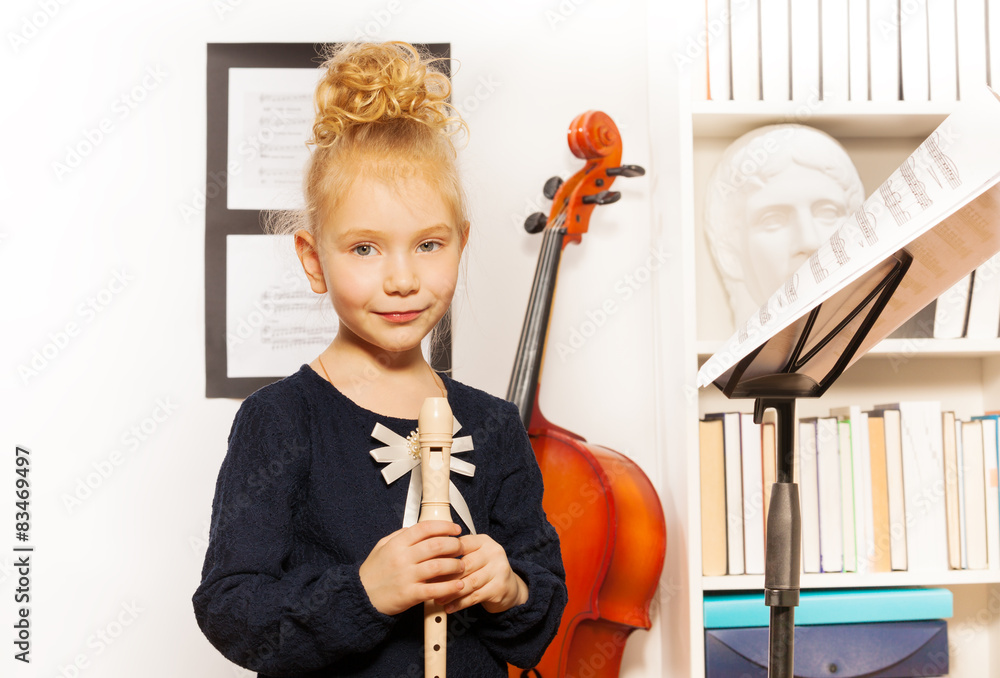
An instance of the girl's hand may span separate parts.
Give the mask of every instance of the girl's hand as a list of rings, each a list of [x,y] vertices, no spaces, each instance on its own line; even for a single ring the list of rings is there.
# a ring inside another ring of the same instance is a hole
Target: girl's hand
[[[465,570],[461,580],[465,587],[456,595],[436,599],[437,603],[446,605],[446,612],[450,613],[480,603],[489,613],[498,613],[528,601],[528,588],[524,581],[511,569],[504,549],[487,534],[460,536]]]
[[[463,552],[461,541],[456,537],[462,530],[457,524],[445,521],[427,521],[393,532],[380,540],[360,567],[360,578],[373,606],[383,614],[394,615],[428,599],[453,598],[463,590],[463,581],[459,578],[467,568],[460,558]]]

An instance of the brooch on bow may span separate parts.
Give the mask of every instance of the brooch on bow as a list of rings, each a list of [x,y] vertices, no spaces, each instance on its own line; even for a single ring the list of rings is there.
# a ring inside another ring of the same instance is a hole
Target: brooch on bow
[[[418,431],[413,431],[406,439],[380,423],[376,423],[371,436],[386,446],[371,450],[370,454],[376,462],[389,464],[381,472],[388,485],[410,472],[410,480],[404,508],[403,527],[408,527],[416,524],[418,519],[422,494],[422,479]],[[453,439],[450,454],[450,471],[470,477],[474,476],[475,466],[471,463],[454,456],[473,449],[472,437],[468,435]],[[449,500],[451,505],[473,535],[476,532],[468,505],[453,482],[449,479]],[[453,433],[457,433],[462,428],[458,420],[454,418]]]

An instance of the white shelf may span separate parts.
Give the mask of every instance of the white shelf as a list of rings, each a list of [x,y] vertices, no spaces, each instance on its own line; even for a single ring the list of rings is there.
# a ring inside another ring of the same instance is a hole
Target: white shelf
[[[952,570],[938,573],[904,572],[872,573],[867,574],[845,573],[803,574],[800,583],[801,589],[842,588],[864,588],[914,586],[941,586],[987,584],[1000,583],[1000,570]],[[764,586],[764,575],[733,575],[723,576],[702,577],[702,587],[705,591],[762,590]]]
[[[955,109],[956,103],[909,102],[766,102],[700,101],[692,103],[692,132],[695,137],[736,137],[763,125],[781,123],[798,123],[818,128],[837,138],[850,137],[926,137]]]
[[[908,338],[904,339],[886,339],[875,346],[862,360],[869,356],[880,357],[899,355],[909,358],[980,358],[1000,355],[1000,339],[953,339]],[[699,363],[703,362],[723,348],[725,342],[710,340],[699,340],[697,344]]]

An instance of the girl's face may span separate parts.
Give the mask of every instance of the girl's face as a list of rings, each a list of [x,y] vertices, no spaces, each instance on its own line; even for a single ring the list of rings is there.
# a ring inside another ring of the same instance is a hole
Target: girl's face
[[[373,352],[404,352],[419,349],[420,343],[448,310],[456,286],[460,259],[467,239],[467,224],[456,224],[440,193],[417,175],[390,185],[378,179],[361,176],[321,228],[318,261],[322,269],[315,276],[303,259],[314,292],[329,294],[339,319],[342,339],[352,339]]]

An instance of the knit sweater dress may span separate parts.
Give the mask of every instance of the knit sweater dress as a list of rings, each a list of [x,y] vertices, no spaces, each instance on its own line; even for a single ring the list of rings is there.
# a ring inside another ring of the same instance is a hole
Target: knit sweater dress
[[[239,407],[230,433],[228,451],[220,469],[212,509],[210,540],[199,586],[192,598],[197,622],[208,639],[225,657],[262,677],[421,676],[423,672],[422,604],[390,617],[374,609],[359,578],[359,567],[380,539],[401,527],[410,473],[388,484],[369,451],[384,445],[371,436],[377,422],[404,438],[417,428],[417,421],[383,416],[358,406],[304,363],[297,373],[255,391]],[[475,466],[473,477],[452,473],[451,478],[468,505],[474,527],[504,547],[512,568],[528,584],[529,600],[502,613],[490,614],[479,605],[449,615],[448,670],[453,677],[507,676],[506,662],[527,668],[537,662],[557,630],[567,596],[558,538],[542,511],[542,478],[515,405],[441,375],[454,416],[462,426],[454,438],[472,435],[473,449],[457,456]],[[468,533],[468,528],[453,512],[453,519]]]

